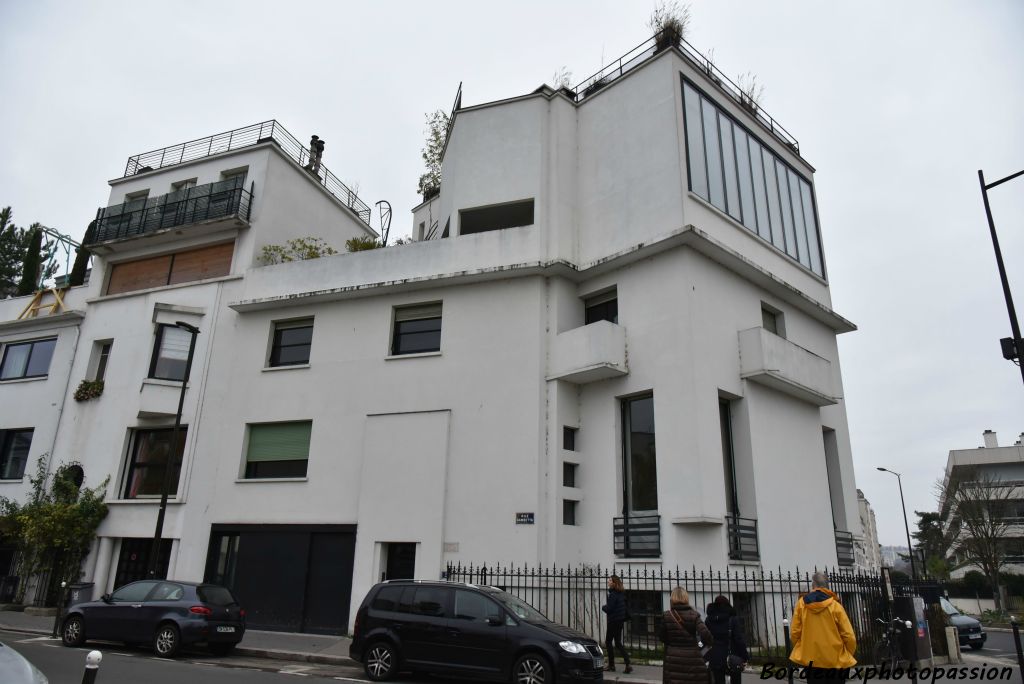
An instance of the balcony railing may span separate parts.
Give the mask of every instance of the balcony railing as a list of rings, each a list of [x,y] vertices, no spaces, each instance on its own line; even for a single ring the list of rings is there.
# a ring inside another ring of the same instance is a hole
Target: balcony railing
[[[619,557],[632,558],[651,558],[660,557],[661,553],[660,542],[660,515],[642,515],[640,516],[626,516],[613,519],[613,546],[615,555]]]
[[[94,239],[88,244],[94,244],[136,236],[176,227],[212,220],[236,217],[248,221],[250,212],[252,193],[242,188],[237,181],[230,179],[174,192],[157,197],[131,200],[122,204],[98,209]]]
[[[842,567],[848,567],[855,565],[855,558],[853,537],[853,533],[839,530],[835,530],[835,539],[838,565]]]
[[[318,180],[329,193],[352,210],[365,223],[369,226],[371,210],[353,191],[321,164],[315,174],[310,164],[310,152],[297,139],[274,119],[195,140],[132,156],[128,160],[125,171],[125,177],[267,142],[275,142],[284,153]]]
[[[731,560],[755,561],[760,560],[757,529],[757,520],[735,516],[727,516],[727,530],[729,545],[729,556]]]

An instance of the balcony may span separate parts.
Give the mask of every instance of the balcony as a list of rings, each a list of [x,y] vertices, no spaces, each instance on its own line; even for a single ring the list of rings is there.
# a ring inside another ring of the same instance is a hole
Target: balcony
[[[757,527],[757,520],[730,515],[726,517],[727,523],[727,531],[729,546],[729,560],[756,561],[760,560]]]
[[[817,406],[834,405],[841,399],[836,393],[831,366],[829,361],[762,328],[758,327],[739,332],[740,370],[741,377],[761,384]]]
[[[625,328],[607,321],[599,321],[594,323],[561,333],[555,337],[550,351],[548,380],[564,380],[577,384],[582,384],[627,375],[628,371],[626,359],[626,347]]]
[[[613,547],[615,556],[625,558],[656,558],[661,556],[660,539],[660,515],[638,515],[613,518]]]
[[[169,229],[214,221],[232,220],[247,223],[249,218],[252,194],[241,187],[235,178],[185,189],[157,197],[137,199],[98,210],[94,235],[88,246],[156,233]]]
[[[852,533],[839,530],[835,530],[835,537],[838,565],[841,567],[849,567],[855,564],[854,542]]]

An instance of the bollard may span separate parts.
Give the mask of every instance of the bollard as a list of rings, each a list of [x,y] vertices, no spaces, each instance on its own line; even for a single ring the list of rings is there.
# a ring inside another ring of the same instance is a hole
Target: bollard
[[[794,676],[792,664],[789,660],[789,655],[792,650],[790,634],[789,621],[786,617],[783,620],[785,643],[785,654],[788,677],[787,676],[789,684],[793,684],[793,678]]]
[[[61,592],[59,600],[52,630],[51,637],[57,638],[61,619],[64,609],[64,604],[66,597],[66,592],[67,582],[62,580],[61,585]]]
[[[1010,618],[1013,633],[1014,643],[1016,651],[1019,668],[1023,679],[1024,679],[1024,652],[1022,652],[1022,646],[1020,641],[1019,626],[1015,615]]]
[[[102,653],[97,650],[93,650],[86,656],[86,664],[82,684],[93,684],[95,683],[100,663],[102,659]]]

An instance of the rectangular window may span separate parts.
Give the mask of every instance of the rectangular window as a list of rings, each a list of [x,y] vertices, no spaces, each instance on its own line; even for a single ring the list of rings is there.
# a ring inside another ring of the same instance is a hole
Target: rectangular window
[[[297,421],[291,422],[252,424],[248,426],[248,444],[246,454],[245,479],[306,477],[307,471],[312,421]]]
[[[310,360],[311,345],[313,330],[313,319],[304,319],[302,320],[275,322],[269,366],[276,367],[308,364]]]
[[[788,184],[793,214],[797,248],[799,252],[799,262],[810,270],[811,266],[808,250],[809,248],[800,194],[799,180],[795,173],[791,170],[787,170],[788,180]]]
[[[737,488],[735,458],[733,444],[730,401],[723,399],[719,399],[720,419],[720,425],[723,455],[723,465],[725,481],[725,501],[728,514],[735,516],[740,515],[738,492]]]
[[[27,461],[34,431],[31,427],[24,429],[16,429],[0,430],[0,480],[17,480],[22,479]]]
[[[192,336],[190,332],[174,325],[166,324],[159,324],[157,331],[149,376],[151,378],[178,381],[184,380],[188,353]]]
[[[762,326],[765,330],[781,337],[785,338],[784,316],[781,312],[762,302],[761,308],[762,316]]]
[[[717,117],[715,108],[708,100],[702,100],[702,114],[705,142],[705,149],[707,162],[710,202],[722,211],[726,210],[721,150],[718,131]]]
[[[725,177],[727,208],[729,214],[738,221],[742,220],[740,208],[737,178],[737,168],[733,135],[733,127],[730,119],[720,113],[719,120]]]
[[[0,362],[0,380],[7,380],[47,376],[57,340],[56,338],[8,344],[4,348],[3,358]]]
[[[525,226],[534,224],[534,199],[476,208],[459,210],[460,218],[459,227],[460,235],[465,235],[508,228]]]
[[[700,97],[694,89],[688,84],[684,84],[684,99],[686,130],[686,143],[690,189],[704,199],[709,200],[706,164],[704,150],[703,128],[701,120]]]
[[[577,486],[576,481],[576,476],[578,465],[573,463],[563,462],[563,486],[575,488]]]
[[[649,513],[658,511],[654,413],[654,403],[652,395],[622,400],[624,494],[625,511],[629,513]]]
[[[394,321],[391,354],[398,355],[433,352],[440,351],[442,320],[442,307],[441,303],[402,307],[395,307],[394,312]]]
[[[93,375],[94,381],[102,381],[105,377],[105,372],[112,347],[112,341],[95,342],[96,365],[96,369]]]
[[[577,501],[567,500],[563,500],[563,524],[573,526],[577,525]]]
[[[585,325],[603,320],[618,324],[617,290],[614,287],[612,290],[596,295],[590,297],[584,300],[585,312]]]
[[[169,496],[176,496],[182,460],[187,434],[187,426],[181,426],[178,436],[174,457],[171,456],[174,428],[152,430],[144,429],[134,430],[132,437],[123,498],[129,499],[161,496],[163,480],[169,468]]]
[[[576,451],[576,440],[578,428],[563,426],[563,441],[562,448],[569,451]]]

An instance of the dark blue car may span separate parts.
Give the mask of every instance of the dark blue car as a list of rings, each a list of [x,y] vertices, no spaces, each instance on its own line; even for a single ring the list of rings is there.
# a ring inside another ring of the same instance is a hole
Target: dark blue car
[[[226,655],[243,639],[245,628],[245,612],[228,589],[217,585],[165,580],[144,580],[125,585],[96,601],[81,603],[71,606],[62,622],[61,635],[65,646],[80,647],[86,640],[117,641],[134,644],[151,644],[159,657],[174,657],[183,646],[204,645],[215,655]]]

